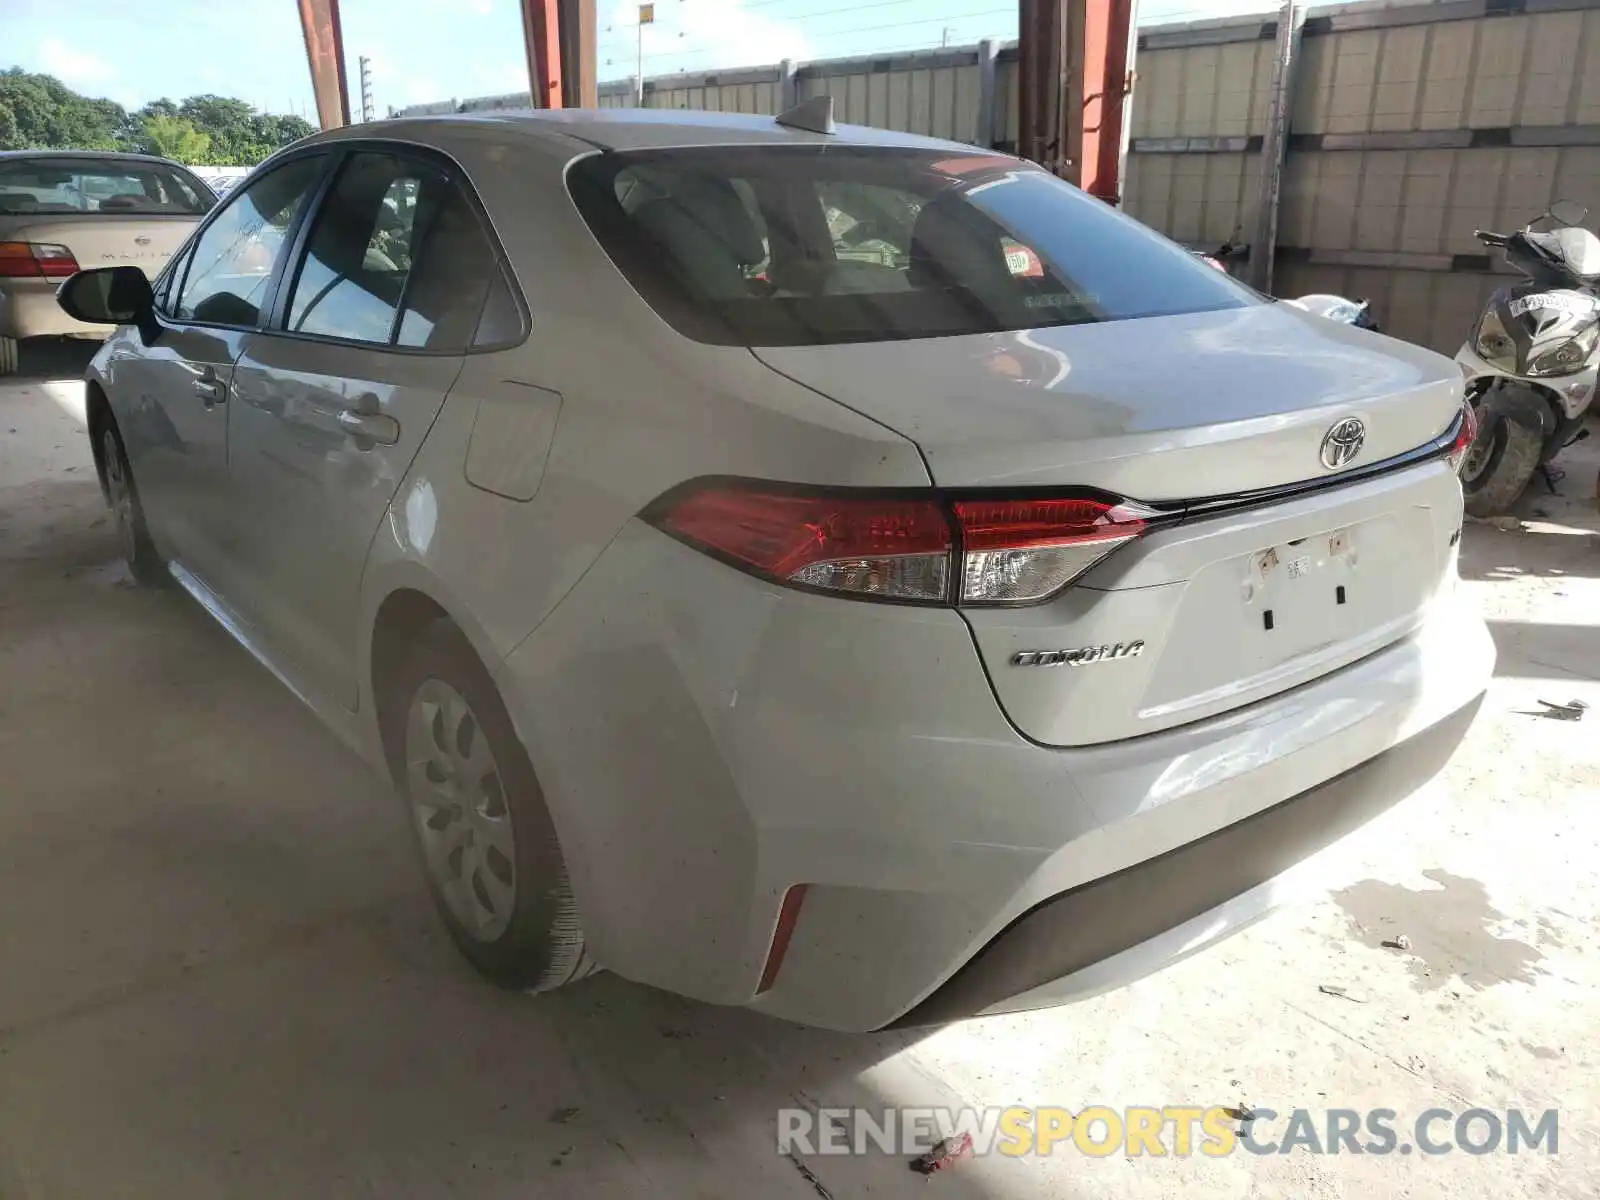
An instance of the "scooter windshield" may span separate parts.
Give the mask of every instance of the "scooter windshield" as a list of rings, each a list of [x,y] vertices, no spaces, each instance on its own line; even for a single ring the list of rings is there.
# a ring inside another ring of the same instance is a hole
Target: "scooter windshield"
[[[1575,281],[1586,283],[1600,282],[1600,237],[1582,227],[1567,227],[1554,230],[1524,233],[1527,242],[1571,274]]]

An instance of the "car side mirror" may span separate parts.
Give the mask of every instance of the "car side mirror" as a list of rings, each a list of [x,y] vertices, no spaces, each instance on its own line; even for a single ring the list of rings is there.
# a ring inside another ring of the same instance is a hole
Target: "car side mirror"
[[[70,317],[89,324],[136,325],[148,344],[160,330],[154,319],[154,296],[149,280],[142,270],[132,265],[79,271],[63,283],[57,293],[58,304]]]

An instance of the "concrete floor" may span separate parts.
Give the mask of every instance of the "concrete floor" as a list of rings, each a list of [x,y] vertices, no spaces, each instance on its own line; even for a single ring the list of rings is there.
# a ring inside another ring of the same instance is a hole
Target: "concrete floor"
[[[423,894],[398,805],[267,675],[182,596],[137,590],[122,576],[80,425],[82,352],[56,350],[31,358],[32,374],[0,391],[0,1197],[731,1197],[1075,1197],[1592,1196],[1597,1189],[1600,858],[1600,520],[1593,498],[1597,456],[1570,451],[1566,497],[1534,499],[1547,516],[1516,532],[1468,527],[1464,570],[1500,644],[1500,672],[1474,733],[1445,775],[1359,842],[1360,882],[1311,907],[1287,911],[1153,979],[1071,1008],[920,1033],[846,1038],[689,1003],[605,975],[538,1000],[495,990],[471,975],[446,942]],[[773,1150],[774,1110],[792,1104],[1238,1104],[1275,1107],[1561,1108],[1558,1157],[1313,1157],[981,1159],[922,1181],[899,1158],[813,1159],[814,1182]],[[1539,698],[1591,702],[1579,725],[1532,716]],[[1364,1004],[1318,992],[1324,982],[1358,991]],[[1410,954],[1378,945],[1404,931]]]

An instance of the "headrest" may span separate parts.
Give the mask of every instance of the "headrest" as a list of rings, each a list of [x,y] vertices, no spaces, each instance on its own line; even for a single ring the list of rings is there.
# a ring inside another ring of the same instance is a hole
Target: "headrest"
[[[952,193],[937,198],[924,205],[913,224],[909,244],[908,282],[915,287],[960,287],[968,289],[1003,288],[1012,283],[997,229],[958,195]]]

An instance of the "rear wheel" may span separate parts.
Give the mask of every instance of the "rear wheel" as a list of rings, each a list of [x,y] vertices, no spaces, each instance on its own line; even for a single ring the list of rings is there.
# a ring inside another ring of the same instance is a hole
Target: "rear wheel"
[[[424,630],[391,680],[384,721],[393,774],[407,803],[424,871],[441,917],[458,947],[482,974],[502,986],[538,991],[556,988],[591,970],[564,859],[537,778],[489,675],[455,627],[442,620]]]
[[[0,335],[0,377],[6,376],[16,373],[19,368],[19,342],[15,339]]]
[[[1505,415],[1486,413],[1484,422],[1463,463],[1461,477],[1466,511],[1473,516],[1488,517],[1507,513],[1518,500],[1539,464],[1544,441],[1538,432]]]

